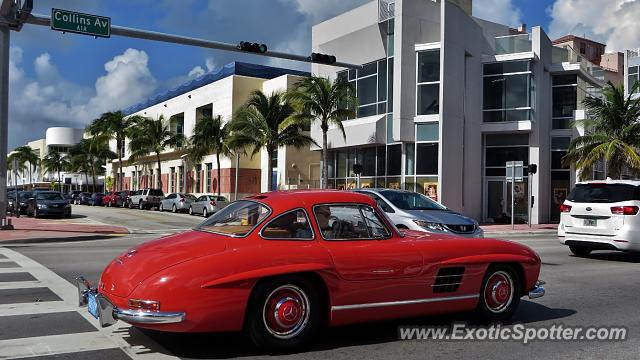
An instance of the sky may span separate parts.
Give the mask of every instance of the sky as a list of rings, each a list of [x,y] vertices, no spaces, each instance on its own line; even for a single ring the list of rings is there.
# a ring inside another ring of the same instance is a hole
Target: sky
[[[26,24],[20,33],[11,32],[9,112],[9,149],[43,137],[47,127],[58,126],[84,127],[101,113],[121,109],[185,82],[232,61],[243,61],[304,70],[309,70],[309,65],[284,60],[113,36],[107,39],[53,31],[46,27]],[[113,25],[125,26],[234,43],[244,40],[268,44],[269,49],[300,54],[310,54],[311,26],[364,3],[369,0],[75,0],[34,0],[34,13],[50,15],[52,7],[111,17]],[[473,16],[514,26],[525,22],[528,27],[541,25],[552,39],[569,33],[585,35],[608,45],[608,51],[640,47],[640,21],[640,0],[474,0]]]

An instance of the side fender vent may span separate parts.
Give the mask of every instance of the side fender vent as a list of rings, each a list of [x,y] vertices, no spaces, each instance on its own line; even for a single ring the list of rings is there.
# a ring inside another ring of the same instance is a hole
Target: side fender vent
[[[432,285],[434,293],[441,293],[454,292],[458,290],[460,283],[461,285],[465,268],[463,267],[449,267],[447,268],[440,268],[435,278],[434,284]]]

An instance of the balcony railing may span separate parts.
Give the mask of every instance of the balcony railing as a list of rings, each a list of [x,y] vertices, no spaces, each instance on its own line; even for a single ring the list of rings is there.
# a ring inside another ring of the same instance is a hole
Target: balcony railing
[[[552,49],[552,63],[564,63],[579,64],[581,68],[595,78],[604,81],[604,71],[601,67],[597,65],[592,63],[578,53],[571,47],[555,47],[555,45]]]
[[[378,10],[379,8],[379,23],[385,22],[386,21],[395,17],[395,0],[378,0],[379,5]]]
[[[503,36],[495,38],[496,52],[497,56],[498,55],[517,53],[528,52],[532,51],[532,43],[529,34],[519,34],[517,35]]]
[[[640,47],[639,49],[635,49],[627,50],[627,55],[628,59],[639,58],[640,56]]]

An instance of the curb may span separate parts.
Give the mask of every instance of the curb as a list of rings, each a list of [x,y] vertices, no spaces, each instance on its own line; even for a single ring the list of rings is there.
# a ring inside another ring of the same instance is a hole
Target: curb
[[[110,239],[120,237],[127,234],[94,234],[90,235],[66,237],[42,238],[30,238],[22,239],[6,240],[0,241],[0,246],[8,245],[23,244],[40,244],[49,243],[72,242],[82,241]]]
[[[499,236],[520,236],[543,235],[550,235],[557,236],[557,231],[555,230],[548,230],[546,231],[516,231],[494,232],[486,232],[485,230],[485,237],[490,237],[488,238]]]

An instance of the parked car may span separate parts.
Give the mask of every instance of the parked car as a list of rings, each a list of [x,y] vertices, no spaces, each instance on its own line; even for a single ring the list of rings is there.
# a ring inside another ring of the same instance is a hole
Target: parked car
[[[113,191],[105,194],[103,198],[103,205],[109,207],[113,207],[122,206],[122,200],[121,193],[119,192],[113,192]]]
[[[587,256],[594,250],[640,251],[640,218],[638,214],[640,207],[640,181],[616,180],[609,180],[605,181],[590,181],[577,183],[574,188],[560,206],[560,222],[558,228],[558,235],[561,243],[568,246],[571,252],[578,256]]]
[[[206,194],[199,197],[190,205],[189,210],[189,215],[202,214],[205,218],[217,212],[223,208],[228,205],[228,200],[223,196],[219,196],[208,194]]]
[[[81,190],[75,190],[68,192],[66,197],[71,203],[75,204],[78,197],[82,192]]]
[[[32,194],[32,197],[27,200],[27,212],[29,216],[37,217],[44,216],[57,216],[70,218],[72,213],[70,204],[68,200],[64,199],[63,195],[59,192],[53,191],[40,191]]]
[[[213,332],[245,330],[258,347],[271,351],[290,351],[302,347],[315,338],[323,327],[455,312],[475,311],[478,317],[492,323],[509,319],[517,310],[521,297],[539,298],[546,292],[538,280],[541,258],[530,248],[520,243],[491,239],[469,239],[408,230],[400,233],[370,197],[352,192],[334,191],[281,192],[258,194],[232,203],[206,220],[194,230],[138,245],[115,258],[103,271],[97,289],[82,277],[77,278],[79,300],[104,328],[121,320],[138,327],[171,332]]]
[[[175,213],[178,212],[187,212],[189,209],[191,203],[197,199],[192,194],[178,193],[171,193],[161,200],[159,207],[159,211],[164,212],[162,211],[169,210]]]
[[[92,195],[90,197],[87,201],[89,206],[102,206],[103,204],[103,202],[104,194],[95,192],[97,193],[90,194]]]
[[[136,207],[141,210],[145,209],[149,209],[155,207],[159,207],[162,199],[164,198],[164,194],[162,190],[158,189],[152,189],[149,188],[145,189],[139,190],[134,193],[130,195],[128,203],[130,208]]]
[[[119,192],[119,199],[120,203],[116,206],[128,207],[128,203],[130,195],[134,192],[129,190],[128,190],[124,190]]]
[[[82,205],[88,205],[89,203],[90,197],[91,199],[92,194],[87,192],[83,192],[76,196],[76,198],[73,204]]]
[[[20,214],[27,214],[28,208],[28,200],[33,197],[33,193],[28,191],[18,191],[18,207]],[[15,192],[8,195],[8,210],[15,211],[16,208],[14,207],[16,202],[16,197]]]
[[[368,195],[376,201],[379,206],[399,229],[406,229],[467,237],[483,237],[484,234],[477,221],[453,211],[421,194],[402,190],[386,189],[361,189],[356,191]]]

